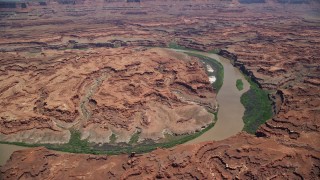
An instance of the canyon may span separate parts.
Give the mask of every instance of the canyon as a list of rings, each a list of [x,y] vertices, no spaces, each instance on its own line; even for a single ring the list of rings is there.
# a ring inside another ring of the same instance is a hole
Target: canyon
[[[51,50],[34,53],[32,58],[27,54],[20,53],[15,54],[4,53],[1,57],[3,71],[1,81],[3,86],[1,100],[3,108],[0,112],[1,119],[0,136],[0,141],[36,143],[67,143],[70,138],[70,128],[79,130],[82,135],[81,139],[86,139],[90,142],[97,143],[109,143],[113,133],[116,138],[116,142],[129,142],[131,137],[138,132],[140,136],[139,141],[148,140],[158,140],[164,137],[164,132],[177,135],[190,134],[201,130],[213,122],[213,115],[208,111],[215,112],[217,108],[214,91],[201,64],[195,59],[165,49],[121,48],[110,49],[102,48],[96,48],[92,50],[69,50],[63,51]],[[8,58],[13,60],[8,62]]]
[[[119,141],[128,141],[129,137],[137,131],[133,113],[148,116],[148,108],[157,112],[170,106],[178,106],[186,109],[170,112],[175,115],[191,116],[194,129],[170,126],[170,131],[179,134],[196,131],[211,123],[203,104],[215,110],[216,105],[213,100],[216,96],[205,73],[196,58],[185,59],[181,54],[150,47],[167,47],[174,46],[216,53],[229,59],[231,63],[261,88],[269,92],[269,97],[273,102],[273,117],[259,127],[254,134],[242,132],[232,137],[217,141],[208,141],[165,149],[160,148],[150,153],[125,155],[96,155],[63,153],[39,147],[16,151],[1,169],[0,178],[5,179],[98,179],[102,177],[109,179],[153,179],[157,178],[190,179],[318,179],[320,175],[320,148],[319,134],[320,100],[319,96],[320,88],[320,54],[320,6],[317,1],[305,0],[294,1],[290,0],[238,1],[207,0],[167,1],[147,0],[139,2],[90,0],[57,1],[49,0],[44,3],[29,2],[25,5],[0,5],[0,64],[1,86],[0,95],[8,100],[1,100],[1,134],[11,134],[10,140],[18,141],[64,143],[70,139],[70,126],[79,127],[83,137],[93,142],[102,143],[109,140],[113,130],[105,128],[114,122],[119,123],[118,128],[128,128],[129,133],[120,135]],[[117,117],[106,122],[98,119],[113,111],[107,110],[100,111],[102,106],[107,107],[109,103],[126,110],[111,117]],[[191,105],[172,95],[173,90],[181,92],[183,97],[191,95],[192,100],[202,99],[203,103]],[[179,81],[168,86],[165,79],[172,80],[169,74],[163,79],[161,71],[167,69],[180,75]],[[127,77],[133,86],[126,87],[128,80],[120,77],[131,76],[135,73],[140,74],[136,80],[153,84],[139,90],[138,83]],[[144,134],[145,137],[156,139],[160,137],[158,129],[151,128],[152,132]],[[11,116],[30,117],[10,124],[6,118]],[[118,102],[111,98],[103,99],[111,89]],[[192,114],[181,113],[191,110],[199,112],[199,118]],[[142,103],[139,95],[148,95],[147,90],[152,93]],[[116,73],[124,68],[133,69],[129,72]],[[199,93],[190,92],[190,89],[201,89]],[[128,95],[115,88],[122,87]],[[142,76],[150,76],[147,82]],[[79,116],[86,120],[77,121]],[[183,84],[193,84],[186,88]],[[33,77],[32,84],[27,83]],[[35,139],[30,137],[40,137],[43,139]],[[132,124],[125,122],[131,119]],[[62,77],[54,77],[56,73]],[[10,90],[11,94],[5,94]],[[147,117],[145,123],[149,122]]]

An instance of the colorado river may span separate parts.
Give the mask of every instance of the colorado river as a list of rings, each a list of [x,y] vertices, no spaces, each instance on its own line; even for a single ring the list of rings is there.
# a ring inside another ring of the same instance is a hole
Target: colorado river
[[[250,86],[249,84],[240,71],[231,64],[229,60],[218,55],[214,54],[199,52],[183,50],[174,50],[180,52],[188,52],[205,56],[212,58],[218,61],[223,65],[224,69],[224,78],[222,87],[217,95],[217,99],[219,106],[218,119],[214,127],[209,130],[202,135],[192,140],[185,143],[186,144],[193,144],[206,141],[221,140],[237,134],[243,129],[244,124],[242,119],[245,109],[243,105],[241,104],[240,99],[243,93],[249,90]],[[237,79],[242,79],[244,85],[244,89],[240,91],[237,89],[236,84]]]
[[[14,145],[4,144],[0,144],[0,166],[4,165],[6,162],[10,157],[13,152],[19,150],[28,148],[26,147],[18,146]]]

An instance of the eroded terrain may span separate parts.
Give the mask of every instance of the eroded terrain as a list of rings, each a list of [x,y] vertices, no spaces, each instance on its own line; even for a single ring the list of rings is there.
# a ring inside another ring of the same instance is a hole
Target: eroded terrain
[[[119,179],[137,179],[142,178],[149,179],[166,179],[170,178],[177,179],[224,179],[230,179],[234,178],[243,179],[262,179],[269,178],[292,179],[299,179],[302,177],[309,179],[317,178],[319,174],[319,152],[314,147],[320,146],[318,142],[308,136],[303,136],[304,143],[297,145],[295,141],[290,140],[281,143],[270,139],[253,137],[246,134],[241,134],[223,141],[202,143],[195,145],[190,145],[178,146],[173,149],[159,149],[147,154],[133,156],[132,158],[127,155],[110,156],[102,155],[98,156],[92,155],[61,154],[44,148],[35,148],[32,150],[22,151],[18,151],[13,154],[12,159],[2,169],[4,178],[22,177],[26,179],[32,178],[43,179],[59,179],[63,178],[72,179],[83,178],[92,179],[96,178]],[[312,138],[319,138],[319,134],[313,133]]]
[[[98,49],[81,51],[75,50],[58,51],[54,50],[43,51],[42,53],[34,53],[32,59],[30,54],[20,53],[2,53],[1,99],[2,107],[0,113],[1,119],[1,141],[21,141],[31,143],[65,143],[69,141],[71,128],[79,130],[82,134],[82,138],[95,143],[108,143],[112,134],[116,135],[116,142],[129,142],[131,137],[138,131],[140,135],[140,141],[147,139],[156,140],[164,137],[165,133],[178,135],[194,133],[208,126],[213,120],[213,115],[208,111],[215,112],[217,107],[214,93],[203,66],[199,61],[175,52],[161,49],[125,48],[108,49],[104,48],[96,48]]]
[[[174,177],[179,179],[229,178],[251,179],[256,178],[316,179],[320,177],[320,152],[319,132],[320,100],[319,96],[320,74],[319,63],[320,35],[319,4],[314,1],[299,1],[299,3],[269,0],[251,4],[244,1],[191,1],[147,1],[139,3],[107,2],[101,1],[75,1],[75,5],[50,2],[44,7],[37,4],[15,10],[7,8],[1,12],[1,39],[0,48],[4,55],[3,62],[8,63],[9,56],[17,52],[37,52],[70,49],[80,49],[101,47],[138,46],[166,46],[173,44],[195,49],[207,51],[218,49],[222,49],[219,54],[229,58],[232,62],[261,86],[270,92],[270,97],[274,102],[274,117],[261,126],[255,135],[243,134],[218,142],[208,142],[194,145],[182,146],[165,150],[160,149],[150,153],[131,158],[127,156],[104,156],[61,154],[43,149],[33,149],[16,152],[5,166],[1,170],[4,179],[13,179],[17,177],[42,179],[51,177],[56,178],[68,174],[70,179],[78,177],[102,177],[135,179],[139,177],[162,178]],[[33,119],[30,128],[39,126],[52,127],[48,118],[43,122]],[[97,99],[84,103],[94,111]],[[95,81],[102,84],[106,79]],[[98,168],[87,169],[87,165]],[[22,60],[11,63],[17,64]]]

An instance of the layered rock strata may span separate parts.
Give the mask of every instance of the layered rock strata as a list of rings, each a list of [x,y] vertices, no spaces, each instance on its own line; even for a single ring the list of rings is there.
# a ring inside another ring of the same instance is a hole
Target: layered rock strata
[[[139,132],[141,141],[146,139],[157,140],[164,137],[165,133],[178,135],[194,133],[208,126],[213,120],[213,115],[208,111],[215,112],[217,107],[214,93],[203,66],[200,62],[187,56],[169,51],[158,49],[147,50],[139,48],[124,48],[110,49],[100,48],[95,50],[77,51],[44,51],[40,53],[33,53],[34,57],[30,58],[30,54],[22,53],[2,53],[1,60],[1,87],[0,136],[1,141],[21,141],[31,143],[67,143],[70,137],[69,129],[76,128],[82,133],[82,138],[95,143],[108,143],[111,135],[115,134],[118,142],[128,142],[134,133]]]

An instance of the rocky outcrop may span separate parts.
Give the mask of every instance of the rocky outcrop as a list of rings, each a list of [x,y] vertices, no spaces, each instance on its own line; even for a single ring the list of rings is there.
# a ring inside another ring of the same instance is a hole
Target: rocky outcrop
[[[107,143],[112,134],[117,136],[116,142],[129,142],[131,137],[138,129],[140,133],[140,141],[147,139],[157,140],[164,137],[164,132],[180,135],[193,133],[207,127],[213,120],[212,116],[205,108],[216,110],[215,95],[203,67],[198,61],[174,52],[157,49],[152,50],[125,48],[110,49],[100,48],[95,50],[83,51],[62,51],[52,50],[39,53],[35,52],[35,57],[31,58],[25,54],[15,54],[3,53],[1,64],[2,74],[0,96],[2,107],[0,114],[1,119],[0,126],[1,140],[7,140],[6,136],[17,133],[20,131],[49,129],[55,132],[69,129],[77,123],[77,127],[82,133],[82,138],[97,143]],[[33,137],[28,136],[21,140],[27,142]],[[5,61],[10,58],[12,62]],[[56,133],[47,135],[53,136]]]

